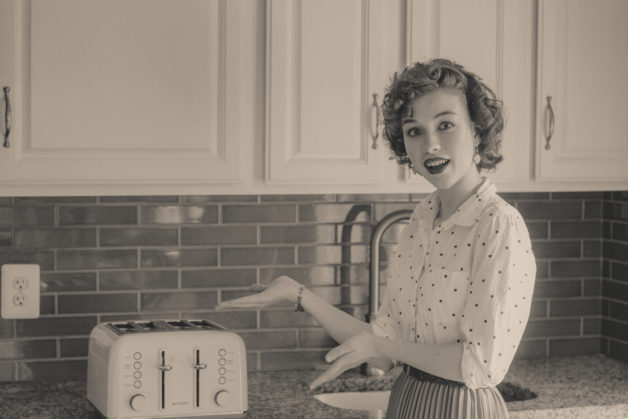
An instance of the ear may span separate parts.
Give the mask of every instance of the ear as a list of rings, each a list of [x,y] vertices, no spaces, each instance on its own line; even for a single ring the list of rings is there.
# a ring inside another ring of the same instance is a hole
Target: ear
[[[474,147],[477,148],[481,142],[481,138],[479,132],[479,131],[476,126],[473,126],[474,135],[473,144],[474,142]]]

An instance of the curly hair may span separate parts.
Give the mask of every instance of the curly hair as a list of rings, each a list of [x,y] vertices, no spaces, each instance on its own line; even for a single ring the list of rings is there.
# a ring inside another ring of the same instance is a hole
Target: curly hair
[[[382,109],[383,123],[383,136],[389,143],[390,148],[400,164],[411,164],[405,148],[401,123],[402,119],[411,114],[413,100],[425,94],[440,88],[452,88],[461,91],[466,101],[471,121],[480,140],[477,150],[480,158],[476,165],[478,169],[493,169],[503,158],[500,151],[504,124],[504,118],[501,101],[497,99],[493,91],[476,75],[466,70],[460,65],[446,59],[435,59],[425,63],[418,62],[406,68],[399,73],[395,73],[383,99]]]

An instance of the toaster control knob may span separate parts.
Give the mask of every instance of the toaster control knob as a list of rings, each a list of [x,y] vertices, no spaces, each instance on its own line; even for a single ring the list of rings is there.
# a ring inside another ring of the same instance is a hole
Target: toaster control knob
[[[214,399],[215,401],[218,406],[223,407],[227,406],[230,402],[231,398],[231,396],[228,390],[220,390],[215,394]]]
[[[130,405],[132,409],[136,411],[140,411],[145,407],[146,403],[146,399],[144,395],[142,394],[136,394],[131,397],[130,401]]]

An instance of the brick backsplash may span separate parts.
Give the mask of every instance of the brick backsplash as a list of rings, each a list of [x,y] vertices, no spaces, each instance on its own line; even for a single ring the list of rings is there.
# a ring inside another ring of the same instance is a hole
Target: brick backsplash
[[[603,209],[603,229],[602,252],[603,259],[602,280],[602,297],[601,352],[609,356],[628,363],[628,191],[621,192],[608,192],[604,194]]]
[[[56,379],[85,379],[88,334],[98,322],[128,319],[174,318],[208,318],[239,332],[247,345],[249,369],[307,368],[322,361],[326,352],[336,344],[308,315],[294,312],[290,305],[279,305],[260,310],[213,311],[216,302],[245,295],[250,284],[268,283],[281,274],[292,276],[335,305],[363,319],[368,301],[368,249],[370,235],[376,223],[393,210],[413,208],[425,194],[341,194],[337,195],[261,195],[58,197],[16,197],[0,199],[0,263],[38,263],[41,267],[41,317],[33,320],[0,320],[0,381]],[[520,210],[528,225],[537,261],[537,278],[530,320],[516,357],[546,357],[560,355],[602,353],[628,362],[628,192],[534,192],[500,194]],[[383,234],[380,269],[384,271],[396,237],[403,226],[401,222]]]

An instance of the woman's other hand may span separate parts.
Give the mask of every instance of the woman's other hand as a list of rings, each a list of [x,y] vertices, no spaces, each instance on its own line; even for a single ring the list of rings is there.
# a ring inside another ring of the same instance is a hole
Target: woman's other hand
[[[348,339],[340,345],[328,352],[325,358],[328,363],[333,363],[325,372],[314,380],[309,386],[310,390],[314,389],[324,383],[337,377],[345,371],[349,369],[354,368],[371,359],[376,358],[381,356],[378,351],[376,345],[378,337],[369,332],[361,332]]]
[[[300,284],[288,276],[279,276],[268,285],[255,284],[250,286],[250,291],[256,291],[259,293],[231,300],[224,301],[216,305],[215,309],[219,310],[229,308],[250,308],[265,307],[275,303],[286,301],[296,302],[296,297]]]

